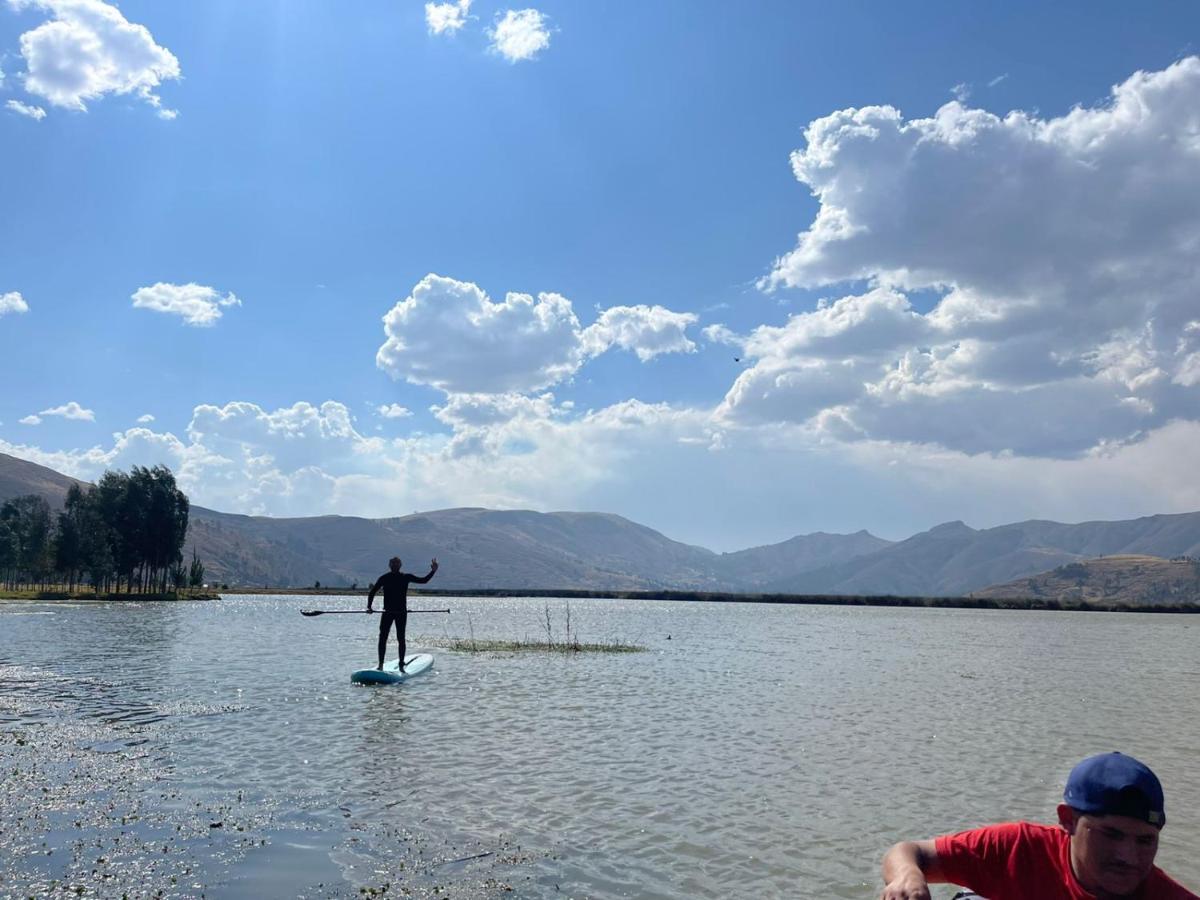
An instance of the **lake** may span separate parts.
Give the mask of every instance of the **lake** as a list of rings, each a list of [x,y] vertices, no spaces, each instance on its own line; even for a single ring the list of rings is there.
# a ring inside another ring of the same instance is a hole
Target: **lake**
[[[1194,890],[1200,889],[1200,617],[1179,616],[590,600],[570,600],[571,629],[584,641],[626,641],[647,647],[642,654],[467,654],[435,649],[435,671],[404,685],[374,688],[350,685],[350,670],[374,664],[377,619],[360,616],[301,617],[300,608],[359,608],[352,598],[230,596],[196,603],[0,603],[0,897],[53,893],[221,898],[387,896],[431,897],[872,898],[879,893],[878,860],[891,843],[1011,818],[1051,821],[1069,768],[1084,755],[1120,748],[1149,762],[1166,786],[1168,819],[1158,863]],[[410,606],[451,606],[453,613],[410,616],[410,654],[452,637],[543,639],[548,607],[556,639],[562,639],[567,600],[410,598]]]

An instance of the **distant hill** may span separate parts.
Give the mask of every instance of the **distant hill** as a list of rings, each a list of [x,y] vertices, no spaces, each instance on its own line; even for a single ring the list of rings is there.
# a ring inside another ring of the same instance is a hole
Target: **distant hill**
[[[890,546],[892,542],[877,537],[864,530],[848,535],[830,534],[821,532],[795,537],[780,543],[723,554],[717,561],[718,568],[726,580],[750,591],[762,591],[816,569],[861,558]]]
[[[443,510],[385,519],[334,516],[279,518],[227,514],[192,505],[186,555],[195,549],[205,564],[208,580],[233,585],[262,586],[365,585],[386,570],[388,558],[401,554],[406,570],[422,573],[433,556],[441,566],[433,587],[450,588],[645,590],[667,589],[727,591],[752,590],[769,577],[780,577],[833,561],[842,561],[889,543],[868,534],[799,536],[779,544],[721,555],[706,549],[677,542],[649,528],[610,513],[501,511],[474,508]],[[39,493],[59,506],[72,479],[37,465],[0,453],[0,502],[18,494]]]
[[[1116,522],[1092,522],[1070,525],[1036,519],[977,531],[960,522],[946,523],[875,552],[844,563],[818,568],[770,584],[767,589],[782,592],[880,595],[959,596],[1077,561],[1112,554],[1144,554],[1165,557],[1200,555],[1200,513],[1153,516]]]
[[[65,501],[67,492],[71,484],[84,483],[46,467],[8,455],[0,453],[0,503],[20,495],[36,494],[43,497],[55,508],[61,507]]]
[[[675,590],[771,593],[930,596],[961,596],[1101,556],[1130,555],[1163,557],[1200,556],[1200,513],[1152,516],[1126,521],[1067,524],[1034,520],[977,531],[961,522],[947,523],[893,544],[863,531],[848,535],[817,533],[722,555],[674,540],[622,517],[605,513],[506,511],[471,508],[443,510],[385,519],[332,516],[281,518],[234,515],[193,506],[186,553],[196,548],[212,582],[249,586],[364,585],[383,572],[391,555],[402,555],[406,570],[421,573],[435,555],[442,566],[432,586],[445,588]],[[0,501],[22,493],[39,493],[59,506],[72,479],[43,467],[0,453]]]
[[[1146,606],[1191,603],[1200,603],[1200,560],[1193,558],[1164,559],[1160,557],[1141,555],[1114,555],[1064,565],[1047,572],[973,592],[974,597],[1001,599],[1010,598],[1053,600],[1065,602],[1118,603]]]

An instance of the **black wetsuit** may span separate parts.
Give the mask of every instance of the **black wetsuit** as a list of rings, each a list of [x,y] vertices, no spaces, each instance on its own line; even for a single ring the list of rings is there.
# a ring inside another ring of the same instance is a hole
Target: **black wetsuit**
[[[375,586],[383,596],[383,612],[381,618],[380,628],[384,637],[388,634],[393,623],[397,625],[400,640],[404,641],[407,607],[407,593],[409,584],[420,579],[416,576],[408,573],[388,571],[377,580]]]

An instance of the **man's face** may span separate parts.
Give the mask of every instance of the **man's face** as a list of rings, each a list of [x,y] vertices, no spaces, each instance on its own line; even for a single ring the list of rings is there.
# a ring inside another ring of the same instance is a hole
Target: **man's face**
[[[401,565],[401,560],[397,559],[393,559],[388,562],[391,572],[399,572]]]
[[[1158,846],[1159,828],[1141,820],[1124,816],[1080,814],[1064,805],[1059,808],[1060,822],[1071,836],[1071,863],[1080,884],[1102,898],[1118,898],[1133,894],[1150,873]]]

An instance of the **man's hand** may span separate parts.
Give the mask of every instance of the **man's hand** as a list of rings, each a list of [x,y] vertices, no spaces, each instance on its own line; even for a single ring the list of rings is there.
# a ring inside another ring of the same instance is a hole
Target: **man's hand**
[[[438,568],[438,563],[436,559],[437,558],[433,558],[431,562],[431,571],[436,571]]]
[[[901,875],[885,886],[880,900],[931,900],[927,882],[922,872],[918,868]]]
[[[895,845],[885,854],[882,864],[882,869],[885,886],[880,900],[931,900],[928,884],[932,882],[942,882],[946,880],[937,855],[935,842],[931,840],[901,842]]]

